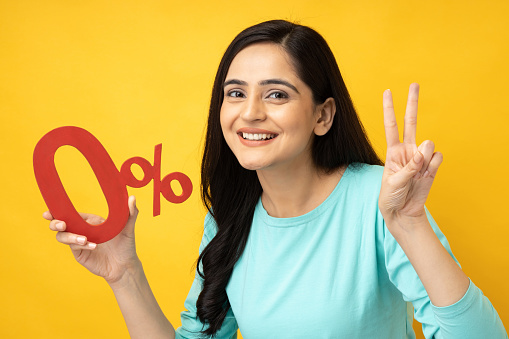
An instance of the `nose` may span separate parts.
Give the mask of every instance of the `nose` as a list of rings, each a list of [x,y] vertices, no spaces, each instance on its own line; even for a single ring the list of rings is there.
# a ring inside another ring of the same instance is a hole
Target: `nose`
[[[249,121],[261,121],[265,120],[266,116],[265,107],[261,99],[253,95],[245,101],[245,104],[241,111],[240,116],[243,119]]]

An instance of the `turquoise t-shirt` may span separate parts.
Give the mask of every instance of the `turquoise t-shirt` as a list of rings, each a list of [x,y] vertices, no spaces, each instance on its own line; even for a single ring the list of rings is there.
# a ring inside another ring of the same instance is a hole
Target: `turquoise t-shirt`
[[[411,323],[414,317],[423,324],[423,332],[427,338],[507,338],[502,322],[489,301],[472,282],[463,298],[452,306],[436,307],[432,305],[418,276],[399,245],[387,229],[378,207],[378,198],[383,167],[352,163],[347,169],[337,186],[327,199],[314,210],[301,216],[289,218],[275,218],[268,215],[260,200],[257,204],[247,245],[233,272],[226,290],[232,308],[216,338],[235,338],[238,327],[245,339],[293,338],[415,338]],[[185,303],[186,311],[181,313],[182,325],[177,331],[177,338],[198,338],[203,325],[196,317],[196,301],[201,290],[201,278],[197,275]],[[216,234],[216,226],[212,217],[207,215],[200,252]],[[454,259],[448,242],[428,212],[428,219],[441,242]]]

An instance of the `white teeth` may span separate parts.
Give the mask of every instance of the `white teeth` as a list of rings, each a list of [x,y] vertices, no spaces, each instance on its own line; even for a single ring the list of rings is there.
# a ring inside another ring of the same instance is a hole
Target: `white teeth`
[[[243,138],[247,140],[266,140],[274,138],[277,135],[275,134],[267,134],[251,133],[247,133],[243,132],[242,135]]]

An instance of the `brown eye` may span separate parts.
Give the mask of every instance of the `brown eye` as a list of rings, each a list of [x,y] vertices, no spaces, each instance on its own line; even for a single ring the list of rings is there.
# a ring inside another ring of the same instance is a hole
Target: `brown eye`
[[[286,93],[277,91],[279,92],[274,92],[269,95],[269,98],[274,99],[287,99],[288,97],[288,95]]]
[[[240,93],[242,92],[236,90],[232,90],[232,91],[227,92],[227,96],[235,98],[240,98],[244,97],[243,93]]]

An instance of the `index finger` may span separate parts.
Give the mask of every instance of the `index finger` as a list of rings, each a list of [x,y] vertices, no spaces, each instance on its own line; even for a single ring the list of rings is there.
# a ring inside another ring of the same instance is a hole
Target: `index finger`
[[[45,211],[44,213],[43,211],[43,215],[42,213],[43,218],[50,221],[54,219],[54,218],[50,212],[49,211]]]
[[[392,95],[390,89],[384,90],[383,97],[384,124],[387,144],[388,147],[393,146],[399,144],[399,133],[395,114],[394,109]]]
[[[416,136],[417,114],[418,104],[419,88],[419,84],[415,83],[412,83],[409,88],[409,92],[405,116],[404,121],[404,128],[403,139],[405,143],[416,144]]]
[[[106,220],[100,216],[94,214],[86,213],[79,212],[79,214],[85,222],[86,222],[92,225],[98,225],[104,222]]]

